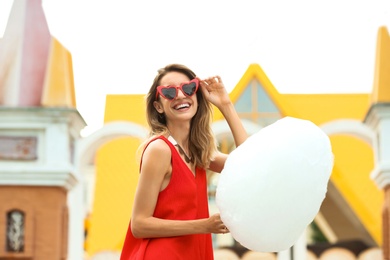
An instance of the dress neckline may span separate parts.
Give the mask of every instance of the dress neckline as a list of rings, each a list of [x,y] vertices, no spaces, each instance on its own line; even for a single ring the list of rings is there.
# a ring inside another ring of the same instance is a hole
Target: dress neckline
[[[186,163],[192,163],[192,158],[190,156],[189,157],[185,151],[177,142],[170,134],[168,138],[168,139],[172,144],[178,148],[180,154],[184,156]]]
[[[193,161],[191,161],[191,157],[189,157],[177,142],[171,135],[166,138],[173,146],[177,147],[179,151],[175,151],[179,153],[179,154],[183,154],[185,158],[185,160],[181,159],[183,162],[184,164],[184,160],[186,162],[185,164],[194,177],[196,177],[196,167],[197,169],[196,165],[192,170],[189,164]]]

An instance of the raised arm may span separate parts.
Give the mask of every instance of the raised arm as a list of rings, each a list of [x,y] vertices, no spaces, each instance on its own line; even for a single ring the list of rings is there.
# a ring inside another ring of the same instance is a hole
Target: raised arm
[[[200,81],[201,89],[204,96],[209,101],[219,109],[223,115],[227,122],[231,130],[235,143],[236,147],[243,143],[248,137],[247,133],[231,101],[220,76],[214,76]],[[216,158],[214,162],[210,165],[210,169],[219,173],[223,168],[227,155],[219,154]]]

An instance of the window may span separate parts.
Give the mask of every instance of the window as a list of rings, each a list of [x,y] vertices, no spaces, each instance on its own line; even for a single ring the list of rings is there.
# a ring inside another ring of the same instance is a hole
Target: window
[[[7,221],[6,244],[6,248],[7,252],[24,252],[24,231],[25,215],[22,211],[16,210],[12,210],[7,213]]]

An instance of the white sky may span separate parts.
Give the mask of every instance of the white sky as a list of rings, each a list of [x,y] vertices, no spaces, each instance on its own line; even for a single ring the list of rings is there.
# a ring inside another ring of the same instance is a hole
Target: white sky
[[[158,69],[170,63],[182,63],[193,69],[201,78],[220,74],[229,92],[233,89],[251,63],[259,64],[280,93],[349,93],[370,92],[372,88],[377,35],[378,27],[385,25],[390,31],[390,0],[384,0],[242,0],[238,1],[226,0],[164,0],[135,1],[127,0],[42,0],[51,33],[72,53],[78,110],[89,125],[82,133],[86,135],[102,126],[106,94],[143,94],[147,92]],[[3,34],[13,0],[0,0],[0,38]]]

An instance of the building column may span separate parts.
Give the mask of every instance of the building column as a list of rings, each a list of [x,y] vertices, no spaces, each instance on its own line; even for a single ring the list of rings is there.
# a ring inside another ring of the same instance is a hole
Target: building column
[[[383,216],[382,244],[383,256],[385,260],[390,260],[390,212],[390,140],[390,103],[377,103],[372,105],[365,118],[364,122],[375,131],[376,137],[373,146],[376,157],[375,165],[370,177],[374,180],[378,187],[384,191],[384,203],[382,216]]]

